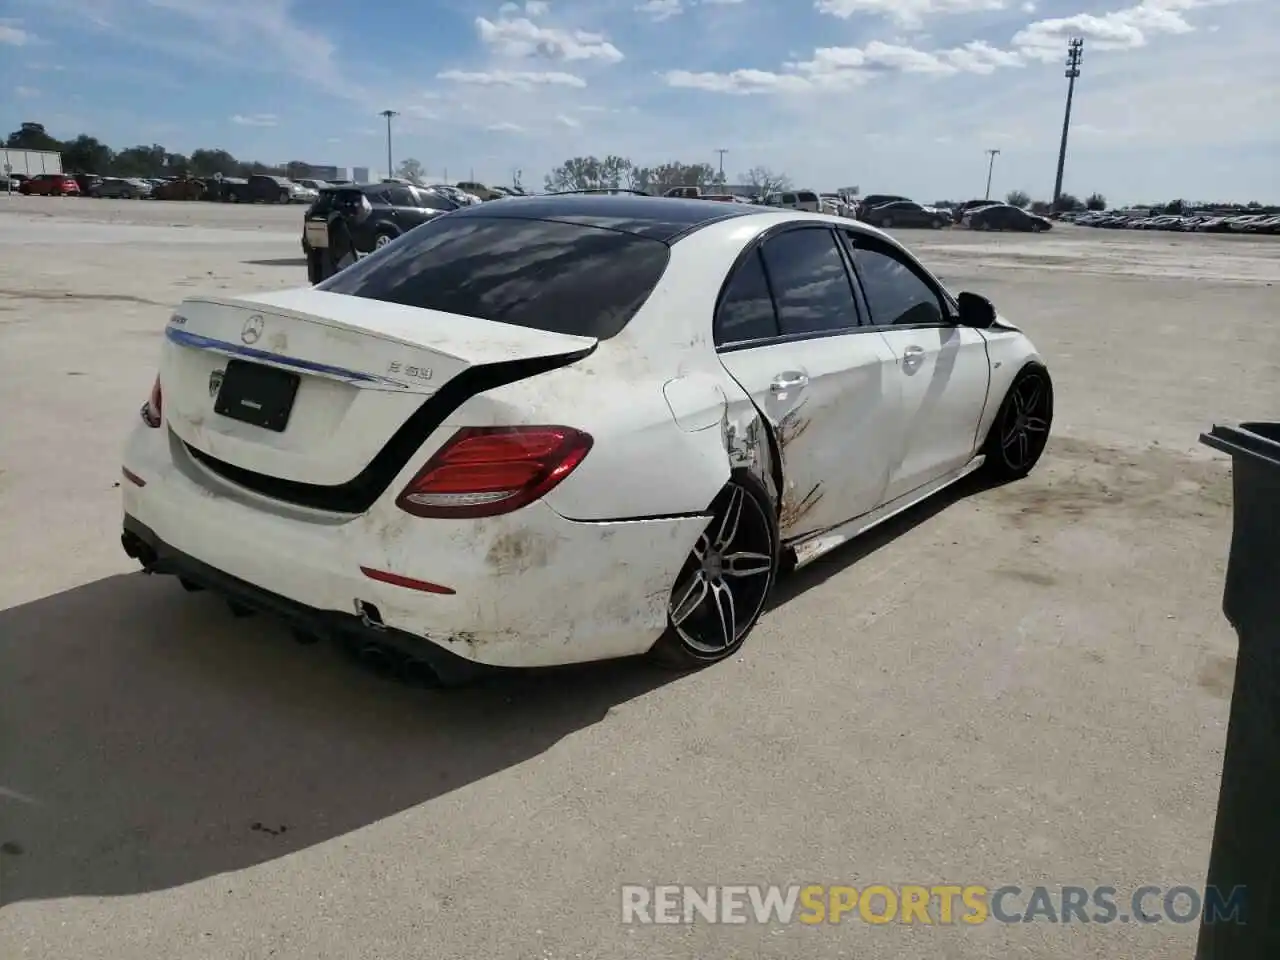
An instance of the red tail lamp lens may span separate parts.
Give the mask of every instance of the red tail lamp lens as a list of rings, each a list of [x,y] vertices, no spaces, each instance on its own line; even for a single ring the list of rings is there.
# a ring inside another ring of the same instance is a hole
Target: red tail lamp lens
[[[566,478],[583,460],[594,442],[588,433],[560,425],[460,429],[428,462],[397,499],[397,506],[413,515],[428,518],[478,518],[508,513],[539,499]]]

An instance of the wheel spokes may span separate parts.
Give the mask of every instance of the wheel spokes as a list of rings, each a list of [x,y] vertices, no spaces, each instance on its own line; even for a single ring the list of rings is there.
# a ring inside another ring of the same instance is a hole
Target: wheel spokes
[[[1048,422],[1044,419],[1035,416],[1026,418],[1024,425],[1025,430],[1032,433],[1047,433],[1049,428]]]
[[[742,578],[766,574],[772,569],[772,558],[766,554],[747,552],[740,552],[723,556],[723,577]]]
[[[713,601],[720,625],[723,641],[723,648],[728,649],[736,639],[736,615],[733,594],[723,580],[712,580],[709,584]]]
[[[736,537],[744,505],[745,493],[739,486],[731,487],[731,494],[717,533],[711,544],[712,549],[718,552],[723,553]]]
[[[702,604],[707,597],[709,590],[708,581],[702,570],[695,570],[687,587],[678,593],[678,600],[674,596],[669,608],[669,615],[673,624],[678,627]]]

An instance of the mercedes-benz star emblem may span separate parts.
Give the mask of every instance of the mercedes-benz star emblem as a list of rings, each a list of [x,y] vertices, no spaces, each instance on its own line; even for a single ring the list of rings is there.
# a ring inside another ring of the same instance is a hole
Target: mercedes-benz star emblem
[[[246,321],[242,330],[241,337],[242,341],[246,344],[252,345],[258,341],[262,334],[264,326],[264,318],[260,315],[253,315]]]

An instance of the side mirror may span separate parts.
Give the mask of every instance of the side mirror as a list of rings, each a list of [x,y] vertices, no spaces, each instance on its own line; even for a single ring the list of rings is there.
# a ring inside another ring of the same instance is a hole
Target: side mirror
[[[961,325],[979,329],[988,329],[996,322],[997,316],[995,307],[986,297],[970,292],[961,292],[957,298],[959,310],[959,321]]]

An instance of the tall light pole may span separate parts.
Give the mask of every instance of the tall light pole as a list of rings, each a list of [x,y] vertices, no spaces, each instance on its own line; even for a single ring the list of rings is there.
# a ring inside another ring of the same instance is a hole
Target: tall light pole
[[[1082,59],[1083,38],[1076,37],[1069,40],[1065,75],[1069,81],[1053,199],[1053,210],[1056,211],[1061,197],[1075,80],[1080,76],[1080,66]]]
[[[387,133],[386,139],[387,153],[387,175],[388,179],[394,175],[392,156],[392,137],[391,122],[392,118],[399,115],[397,111],[386,109],[379,114],[386,119]]]
[[[724,179],[724,155],[730,151],[724,148],[719,148],[714,151],[719,155],[719,178],[722,183]]]
[[[999,155],[1002,151],[993,148],[985,151],[989,156],[989,166],[988,175],[984,199],[990,199],[990,195],[995,157]]]

